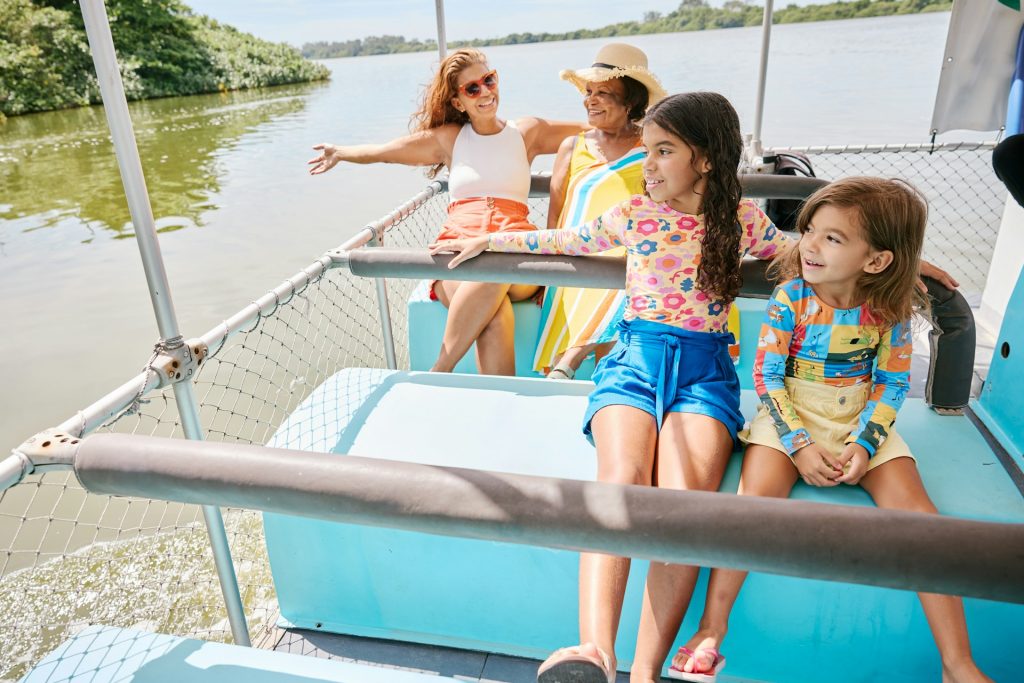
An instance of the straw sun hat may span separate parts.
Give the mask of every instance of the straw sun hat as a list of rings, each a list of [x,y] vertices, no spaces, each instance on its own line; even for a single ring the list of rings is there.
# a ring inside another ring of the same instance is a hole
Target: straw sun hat
[[[626,76],[634,79],[646,87],[649,96],[648,107],[666,97],[667,93],[657,78],[648,68],[648,62],[646,54],[638,48],[624,43],[610,43],[600,49],[591,67],[575,70],[562,70],[559,75],[562,79],[570,82],[584,95],[587,82],[601,82]]]

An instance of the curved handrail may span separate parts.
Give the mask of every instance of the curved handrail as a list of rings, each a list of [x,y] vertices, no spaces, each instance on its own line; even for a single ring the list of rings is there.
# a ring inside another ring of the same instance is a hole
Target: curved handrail
[[[931,360],[925,395],[926,402],[936,408],[956,410],[964,408],[969,402],[975,347],[975,326],[970,308],[960,291],[947,289],[936,281],[925,278],[932,300]],[[623,287],[625,280],[625,259],[596,256],[562,256],[486,253],[458,266],[458,279],[462,280],[614,289]],[[452,257],[446,254],[431,256],[425,249],[402,249],[378,248],[349,251],[338,257],[338,263],[345,265],[357,276],[421,279],[444,279],[453,276],[447,265]],[[746,258],[741,265],[743,281],[739,296],[765,300],[770,294],[774,286],[766,274],[766,262]]]
[[[827,185],[829,181],[819,178],[814,178],[765,174],[739,174],[744,197],[759,199],[763,198],[784,199],[804,199],[815,191]],[[531,176],[530,197],[545,197],[549,196],[550,180],[550,173],[535,173]],[[447,178],[435,182],[439,184],[441,192],[448,190]]]

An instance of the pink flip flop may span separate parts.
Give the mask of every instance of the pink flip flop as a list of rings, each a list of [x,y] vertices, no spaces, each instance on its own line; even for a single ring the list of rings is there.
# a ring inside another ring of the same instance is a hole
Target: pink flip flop
[[[538,668],[537,683],[614,683],[616,675],[607,654],[598,649],[599,658],[584,655],[580,653],[580,645],[558,649]]]
[[[691,659],[697,658],[698,653],[706,653],[713,656],[713,663],[709,672],[686,672],[671,665],[667,672],[669,678],[697,683],[715,683],[717,676],[724,668],[727,659],[716,649],[712,648],[699,648],[696,652],[686,647],[680,647],[678,651]]]

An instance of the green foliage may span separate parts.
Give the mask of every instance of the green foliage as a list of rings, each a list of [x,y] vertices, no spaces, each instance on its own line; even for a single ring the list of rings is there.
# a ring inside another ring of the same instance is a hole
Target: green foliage
[[[87,104],[97,93],[94,80],[86,70],[92,66],[85,35],[67,21],[67,13],[57,9],[33,6],[30,0],[0,0],[0,113],[11,115],[46,109]]]
[[[324,79],[329,76],[326,67],[305,60],[298,51],[285,44],[269,43],[203,16],[196,15],[179,0],[107,0],[107,11],[127,97],[136,99],[205,93]],[[99,92],[79,9],[74,0],[0,0],[0,116],[99,103]]]
[[[665,14],[651,11],[643,13],[643,21],[622,22],[596,29],[584,29],[563,33],[517,33],[494,39],[462,41],[453,41],[448,46],[452,48],[515,44],[714,29],[761,25],[763,18],[763,7],[744,0],[726,0],[720,8],[711,7],[706,0],[683,0],[676,11]],[[953,0],[853,0],[801,7],[792,5],[774,12],[773,23],[793,23],[936,11],[949,11]],[[319,59],[417,51],[437,50],[436,41],[408,40],[401,36],[374,36],[361,40],[308,43],[301,48],[303,56]]]

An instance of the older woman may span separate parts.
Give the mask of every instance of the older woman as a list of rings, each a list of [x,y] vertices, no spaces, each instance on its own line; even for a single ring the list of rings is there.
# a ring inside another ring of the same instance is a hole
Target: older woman
[[[576,225],[592,220],[614,205],[644,191],[642,165],[646,154],[640,142],[640,122],[648,106],[667,95],[655,75],[648,70],[648,59],[643,51],[628,44],[612,43],[600,48],[591,68],[561,71],[560,76],[577,87],[582,95],[591,130],[566,138],[560,146],[552,172],[548,228]],[[547,288],[534,369],[553,378],[571,379],[582,362],[591,352],[606,353],[614,341],[616,324],[622,317],[624,294],[622,290]],[[619,249],[606,254],[621,257],[625,251]]]
[[[422,106],[415,116],[416,132],[380,145],[342,146],[324,143],[313,146],[320,154],[309,162],[311,175],[324,173],[342,161],[361,164],[382,162],[429,166],[431,178],[444,167],[450,168],[449,191],[452,201],[438,241],[499,231],[536,229],[527,219],[531,163],[538,154],[554,153],[564,138],[585,128],[581,123],[552,122],[537,118],[506,120],[498,116],[499,93],[497,72],[491,69],[482,51],[460,48],[446,57],[425,93]],[[442,345],[432,371],[450,372],[476,341],[478,370],[483,374],[514,375],[514,322],[511,303],[534,296],[537,286],[451,281],[433,282],[432,295],[449,309]]]

